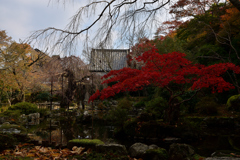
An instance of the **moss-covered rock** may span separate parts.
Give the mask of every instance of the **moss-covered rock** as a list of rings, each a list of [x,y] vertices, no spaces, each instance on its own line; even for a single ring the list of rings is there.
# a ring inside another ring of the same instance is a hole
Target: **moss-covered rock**
[[[229,110],[236,111],[240,111],[240,94],[238,95],[234,95],[229,98],[227,102],[228,111]]]
[[[141,143],[136,143],[132,145],[129,149],[129,153],[131,157],[136,158],[141,158],[146,152],[149,148],[148,145]]]
[[[68,143],[68,148],[71,149],[72,149],[73,146],[82,147],[95,149],[97,145],[103,144],[105,143],[98,139],[72,139],[74,140],[70,140]]]

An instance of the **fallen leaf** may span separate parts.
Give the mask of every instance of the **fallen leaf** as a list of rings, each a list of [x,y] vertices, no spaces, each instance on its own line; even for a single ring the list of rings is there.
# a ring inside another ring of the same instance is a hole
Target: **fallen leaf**
[[[27,153],[26,157],[35,157],[35,153]]]
[[[88,155],[90,153],[92,152],[92,149],[90,148],[86,151]]]
[[[14,155],[19,156],[25,157],[23,156],[25,155],[21,152],[15,152]]]
[[[54,153],[50,155],[53,157],[60,157],[62,155],[59,153]]]
[[[71,149],[74,151],[79,147],[75,146]]]
[[[42,147],[40,146],[35,146],[35,149],[38,150]]]
[[[37,149],[32,149],[27,152],[31,153],[34,153],[38,151]]]
[[[47,153],[49,150],[46,148],[43,147],[38,150],[42,153]]]

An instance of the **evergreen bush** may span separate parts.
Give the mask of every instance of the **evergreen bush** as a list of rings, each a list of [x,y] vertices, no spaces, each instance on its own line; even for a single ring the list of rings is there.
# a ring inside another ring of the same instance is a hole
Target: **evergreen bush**
[[[20,111],[21,114],[25,114],[27,115],[33,113],[37,113],[39,110],[37,106],[38,105],[32,104],[34,103],[24,102],[19,102],[21,103],[17,103],[9,107],[8,110],[13,111],[18,111],[16,110]]]

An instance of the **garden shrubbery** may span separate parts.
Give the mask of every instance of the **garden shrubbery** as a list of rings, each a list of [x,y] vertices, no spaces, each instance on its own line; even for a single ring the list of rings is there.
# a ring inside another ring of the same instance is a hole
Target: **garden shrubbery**
[[[17,103],[8,108],[9,111],[20,111],[21,114],[25,114],[27,115],[29,114],[38,112],[39,110],[37,106],[38,105],[32,104],[34,103],[24,102],[19,102],[21,103]]]
[[[216,102],[215,103],[215,99],[212,97],[204,97],[202,98],[201,98],[199,102],[196,105],[196,109],[198,112],[199,113],[205,115],[217,115],[218,113],[218,109],[216,108],[220,105]]]
[[[145,103],[146,105],[145,112],[147,112],[147,113],[152,115],[152,117],[159,118],[163,118],[164,111],[168,106],[167,101],[162,97],[157,97]]]

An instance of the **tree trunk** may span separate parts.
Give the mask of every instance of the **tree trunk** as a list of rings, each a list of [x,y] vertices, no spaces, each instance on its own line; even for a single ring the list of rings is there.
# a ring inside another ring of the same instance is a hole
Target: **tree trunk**
[[[165,121],[172,125],[176,124],[178,121],[180,113],[180,107],[181,106],[172,104],[166,109],[165,114]]]

